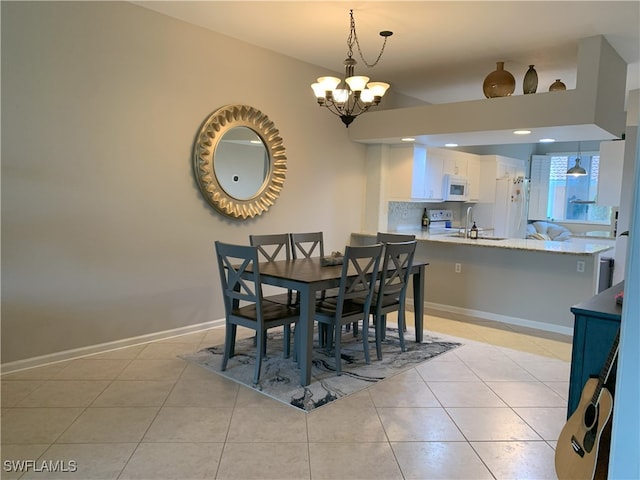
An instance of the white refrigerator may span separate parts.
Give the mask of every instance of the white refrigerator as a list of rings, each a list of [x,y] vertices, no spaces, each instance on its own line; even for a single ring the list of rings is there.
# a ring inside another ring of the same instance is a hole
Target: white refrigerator
[[[498,237],[515,238],[525,238],[526,234],[529,192],[529,180],[521,176],[517,177],[513,177],[501,178],[496,180],[496,188],[494,210],[494,236]]]

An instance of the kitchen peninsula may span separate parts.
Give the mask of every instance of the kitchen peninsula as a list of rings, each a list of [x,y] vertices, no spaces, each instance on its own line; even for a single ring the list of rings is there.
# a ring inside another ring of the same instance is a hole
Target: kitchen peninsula
[[[504,239],[482,238],[475,240],[467,239],[457,236],[420,230],[408,232],[403,229],[403,233],[415,234],[418,241],[415,257],[429,262],[425,284],[425,309],[466,315],[570,335],[573,328],[573,316],[570,310],[572,306],[596,294],[600,255],[612,248],[602,244],[562,242],[508,238]],[[360,245],[375,242],[375,233],[351,233],[351,244]]]

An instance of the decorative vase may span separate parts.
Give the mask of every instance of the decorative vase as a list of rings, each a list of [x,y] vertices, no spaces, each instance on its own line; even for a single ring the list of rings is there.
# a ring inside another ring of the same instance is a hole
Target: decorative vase
[[[566,90],[566,86],[560,79],[556,79],[554,83],[553,82],[549,88],[549,92],[556,91],[564,91]]]
[[[529,68],[525,74],[523,81],[523,94],[529,94],[536,93],[538,82],[538,76],[536,70],[534,69],[534,65],[529,65]]]
[[[513,75],[504,69],[504,62],[497,62],[496,70],[487,75],[483,83],[483,91],[486,97],[489,98],[509,96],[515,91],[515,79]]]

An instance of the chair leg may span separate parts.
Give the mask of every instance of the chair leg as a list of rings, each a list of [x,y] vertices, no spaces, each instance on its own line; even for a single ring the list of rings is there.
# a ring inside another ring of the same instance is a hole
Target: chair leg
[[[289,358],[290,354],[291,327],[290,324],[286,324],[288,325],[284,325],[284,335],[283,341],[284,343],[283,348],[284,354],[283,352],[284,359]]]
[[[337,325],[329,327],[334,334],[334,349],[336,365],[336,375],[341,377],[341,339],[342,329],[340,325]]]
[[[263,355],[266,359],[267,351],[267,333],[266,329],[263,333],[262,338],[262,349]]]
[[[319,323],[318,326],[318,343],[320,347],[326,347],[328,339],[327,338],[327,327],[325,324]]]
[[[228,324],[227,323],[225,331],[225,339],[224,354],[221,367],[222,371],[226,370],[228,359],[234,355],[234,347],[236,335],[236,325]]]
[[[334,325],[325,324],[326,330],[326,343],[325,347],[327,351],[330,351],[334,344],[334,337],[336,334],[335,332],[341,333],[339,328],[334,327]]]
[[[259,337],[263,339],[262,341],[258,342],[256,354],[256,361],[254,378],[253,385],[257,385],[260,375],[262,359],[265,354],[264,348],[266,343],[264,340],[266,333],[266,331],[260,332]]]
[[[370,358],[369,345],[368,341],[369,319],[369,315],[365,315],[363,322],[362,333],[362,339],[365,359],[365,363],[368,365],[371,363]]]
[[[404,309],[400,308],[398,311],[398,327],[400,344],[402,353],[406,351],[404,336],[404,332],[406,329],[405,318],[405,314]]]
[[[375,336],[376,350],[377,359],[378,361],[382,360],[382,342],[383,330],[382,323],[380,317],[374,315]]]

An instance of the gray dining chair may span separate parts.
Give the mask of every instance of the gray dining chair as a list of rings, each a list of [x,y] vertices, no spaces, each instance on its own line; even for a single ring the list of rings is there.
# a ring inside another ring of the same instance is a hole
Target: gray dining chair
[[[324,249],[323,232],[310,232],[308,233],[290,233],[292,253],[294,259],[301,258],[310,258],[314,256],[324,257]]]
[[[391,242],[397,243],[402,242],[409,242],[415,240],[415,235],[409,234],[386,233],[382,232],[377,232],[376,239],[376,243],[381,243],[385,244]]]
[[[406,329],[405,318],[405,308],[407,287],[409,282],[410,271],[413,263],[417,242],[413,240],[408,242],[394,243],[387,243],[384,248],[382,264],[379,275],[380,279],[370,306],[370,311],[374,319],[377,359],[382,360],[382,342],[385,338],[386,324],[386,314],[397,311],[398,319],[398,328],[401,351],[406,351],[404,333]]]
[[[271,234],[249,235],[250,245],[254,246],[258,249],[259,256],[263,261],[270,262],[284,259],[289,261],[291,257],[290,236],[287,232],[282,234]],[[286,305],[291,305],[296,303],[296,298],[291,290],[287,290],[285,293],[281,293],[265,296],[270,301]],[[277,292],[278,287],[271,287]]]
[[[215,246],[224,302],[226,322],[224,353],[221,370],[226,370],[229,358],[235,356],[235,347],[236,335],[238,325],[254,330],[257,338],[263,340],[257,342],[256,349],[255,369],[253,383],[257,384],[259,380],[262,360],[266,353],[266,334],[269,329],[277,327],[284,327],[284,337],[283,354],[286,359],[290,354],[291,325],[296,323],[299,319],[299,309],[292,306],[279,304],[263,298],[260,278],[258,250],[256,246],[233,245],[216,241]]]
[[[369,315],[374,289],[376,284],[382,251],[382,243],[371,246],[346,246],[342,268],[338,297],[328,297],[318,302],[316,307],[315,320],[319,323],[328,327],[327,349],[333,346],[336,365],[336,374],[341,376],[341,346],[342,326],[363,321],[362,336],[363,346],[366,364],[370,363],[369,347],[368,342]]]
[[[292,253],[294,259],[303,258],[310,258],[314,256],[324,257],[324,244],[322,232],[310,232],[306,233],[290,233]],[[316,298],[320,301],[331,296],[336,297],[338,293],[337,289],[319,291]],[[325,325],[321,325],[318,333],[319,339],[319,343],[322,347],[326,345],[328,332]],[[353,329],[354,336],[357,336],[357,323],[355,323]],[[346,324],[346,331],[350,330],[351,326]]]

